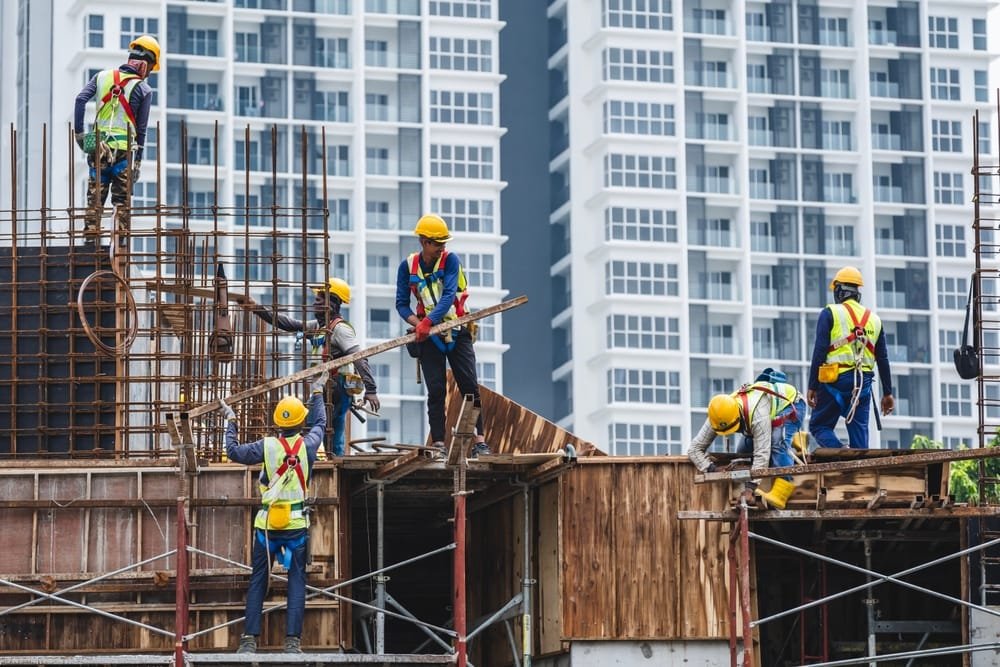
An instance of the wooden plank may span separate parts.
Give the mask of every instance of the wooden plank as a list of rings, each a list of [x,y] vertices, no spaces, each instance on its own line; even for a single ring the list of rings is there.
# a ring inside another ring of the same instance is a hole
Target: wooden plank
[[[454,426],[450,431],[452,435],[448,445],[446,459],[448,466],[455,466],[468,457],[473,442],[475,438],[476,423],[480,414],[480,408],[476,406],[471,396],[461,398],[459,405],[459,413]]]
[[[415,334],[407,334],[335,359],[321,363],[280,378],[277,378],[224,398],[226,403],[232,406],[242,400],[303,380],[312,378],[325,370],[331,370],[364,358],[399,347],[416,340]],[[520,306],[527,302],[527,296],[520,296],[461,317],[434,325],[430,330],[430,334],[438,334],[459,326]],[[188,417],[193,418],[215,411],[221,407],[219,399],[188,410]]]
[[[538,521],[537,532],[538,586],[534,609],[538,651],[542,655],[553,653],[561,649],[561,619],[562,588],[560,563],[559,504],[559,490],[562,484],[558,479],[538,487]]]
[[[562,548],[563,591],[562,620],[564,638],[599,639],[616,636],[615,613],[617,578],[614,574],[617,564],[614,560],[614,517],[612,505],[614,471],[612,466],[577,467],[565,476],[562,498],[563,531]]]
[[[370,476],[373,480],[394,481],[410,473],[433,463],[433,454],[426,450],[419,449],[400,454],[394,459],[382,465],[373,471]]]

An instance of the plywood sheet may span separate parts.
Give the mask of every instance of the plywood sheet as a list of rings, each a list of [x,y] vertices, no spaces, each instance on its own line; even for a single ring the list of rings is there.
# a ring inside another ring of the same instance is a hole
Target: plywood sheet
[[[557,479],[540,487],[537,492],[538,500],[537,556],[538,560],[538,592],[535,606],[537,619],[538,650],[542,654],[549,654],[561,649],[561,616],[562,592],[560,558],[561,533],[560,528],[559,496],[560,484]]]

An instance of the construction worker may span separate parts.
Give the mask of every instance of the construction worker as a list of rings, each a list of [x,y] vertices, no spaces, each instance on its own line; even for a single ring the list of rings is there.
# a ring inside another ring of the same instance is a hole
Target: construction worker
[[[351,288],[347,282],[338,278],[330,278],[327,285],[314,287],[315,299],[312,306],[315,317],[305,322],[279,314],[273,320],[271,310],[257,304],[247,296],[241,303],[258,317],[284,331],[301,333],[310,342],[313,354],[325,361],[342,357],[362,349],[357,339],[355,329],[341,314],[341,305],[351,303]],[[345,456],[345,436],[347,415],[353,404],[355,396],[363,395],[362,403],[367,405],[371,412],[377,414],[380,407],[376,383],[367,359],[361,359],[336,369],[330,390],[330,401],[333,407],[331,420],[333,429],[330,447],[332,456]]]
[[[433,446],[444,449],[445,430],[446,362],[451,368],[456,382],[462,395],[473,395],[478,405],[479,394],[474,347],[474,327],[459,327],[441,335],[428,335],[432,326],[466,314],[467,282],[458,256],[446,250],[445,245],[452,237],[445,221],[439,215],[427,214],[419,219],[414,229],[420,244],[420,251],[410,254],[399,266],[397,274],[396,307],[398,315],[414,328],[419,350],[419,362],[427,390],[427,410]],[[491,453],[483,434],[481,413],[477,423],[473,456]],[[416,312],[411,308],[411,296],[416,299]]]
[[[860,270],[847,265],[838,271],[830,284],[835,303],[827,305],[819,315],[809,377],[807,401],[812,410],[809,430],[820,447],[829,448],[844,447],[834,431],[840,416],[845,418],[851,448],[868,449],[868,430],[874,368],[877,364],[882,388],[881,411],[884,416],[890,414],[895,407],[888,356],[880,318],[869,309],[861,305],[860,287],[864,284]]]
[[[119,230],[128,230],[130,221],[128,198],[132,184],[138,182],[153,91],[145,81],[149,74],[160,70],[160,47],[156,39],[149,35],[143,35],[130,42],[127,62],[116,69],[102,70],[92,77],[76,97],[74,117],[74,130],[77,145],[87,153],[90,168],[85,233],[94,234],[99,232],[100,214],[110,189],[112,204],[117,206],[116,221]],[[89,136],[83,132],[86,103],[97,96],[97,111],[94,125],[98,133]],[[130,146],[134,150],[130,172],[128,150]]]
[[[795,387],[785,381],[785,373],[767,368],[752,384],[744,385],[733,394],[717,394],[709,401],[708,418],[689,446],[688,456],[700,472],[714,472],[718,469],[706,453],[717,436],[727,436],[739,433],[743,438],[737,449],[739,453],[753,453],[751,468],[784,467],[795,464],[790,449],[793,438],[801,430],[805,414],[805,402]],[[747,483],[744,494],[752,493],[778,509],[784,509],[795,487],[790,476],[775,478],[770,491],[763,491],[758,487],[759,479]]]
[[[245,608],[245,628],[239,642],[238,653],[255,653],[261,629],[262,609],[269,582],[271,565],[276,557],[281,559],[288,574],[288,600],[284,652],[301,653],[301,639],[305,606],[305,582],[309,517],[304,507],[310,474],[326,431],[326,413],[323,401],[323,391],[329,375],[325,372],[311,384],[311,397],[309,410],[296,396],[285,396],[277,403],[272,418],[279,435],[244,444],[238,443],[236,413],[223,401],[222,409],[227,420],[225,437],[226,453],[230,461],[250,465],[263,464],[259,478],[262,506],[255,516],[252,552],[252,571]],[[302,436],[303,424],[307,432]]]

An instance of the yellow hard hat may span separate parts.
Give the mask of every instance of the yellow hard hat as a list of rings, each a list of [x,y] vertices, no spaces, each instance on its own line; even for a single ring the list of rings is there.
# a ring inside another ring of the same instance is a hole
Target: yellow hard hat
[[[441,217],[435,214],[424,214],[418,221],[414,229],[414,234],[420,237],[424,237],[436,242],[443,243],[451,240],[451,236],[446,223]]]
[[[864,284],[860,270],[852,266],[845,266],[838,271],[831,282],[829,288],[832,291],[837,283],[855,285],[860,287]]]
[[[330,294],[337,295],[343,304],[350,304],[351,296],[351,288],[347,282],[338,278],[330,278],[328,281],[327,290]],[[312,289],[317,294],[322,293],[324,287],[320,286]]]
[[[150,71],[155,72],[160,70],[160,46],[156,38],[150,35],[142,35],[133,40],[129,45],[129,51],[135,50],[138,47],[152,54],[155,58]]]
[[[719,435],[729,435],[737,431],[740,425],[740,416],[739,403],[734,396],[726,394],[716,394],[710,401],[708,407],[708,419],[713,430]]]
[[[276,405],[273,415],[273,420],[276,426],[280,428],[290,428],[295,427],[303,423],[309,411],[298,397],[292,396],[285,396]]]

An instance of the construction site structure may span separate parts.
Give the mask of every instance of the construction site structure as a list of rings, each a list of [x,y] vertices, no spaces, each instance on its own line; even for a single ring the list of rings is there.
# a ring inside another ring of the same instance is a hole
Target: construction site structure
[[[273,577],[259,654],[236,656],[248,577],[257,470],[224,461],[218,399],[233,399],[242,441],[268,434],[270,407],[283,391],[303,392],[311,363],[307,352],[234,303],[266,285],[269,310],[307,320],[307,289],[330,275],[325,176],[311,177],[303,166],[303,204],[296,208],[180,203],[132,207],[131,226],[120,238],[107,231],[97,239],[83,235],[83,207],[49,210],[44,187],[39,207],[0,209],[0,520],[9,537],[0,555],[0,664],[442,664],[597,667],[610,664],[769,665],[812,664],[991,664],[1000,650],[994,603],[995,496],[984,464],[978,504],[956,504],[948,495],[949,466],[959,459],[987,460],[993,452],[818,452],[808,465],[792,470],[800,489],[785,511],[753,511],[738,503],[745,470],[702,476],[682,457],[613,457],[485,387],[478,406],[450,386],[447,403],[449,450],[443,455],[422,443],[355,442],[350,455],[317,463],[308,493],[314,507],[303,657],[281,654],[284,585],[280,570]],[[995,326],[995,256],[986,237],[996,226],[977,209],[977,338],[985,363],[979,381],[981,446],[997,431],[986,387],[996,380],[996,349],[986,349],[983,332]],[[470,461],[466,455],[479,411],[494,454]],[[218,226],[227,214],[244,222],[238,239]],[[247,254],[248,238],[267,244],[269,254]],[[313,207],[305,194],[310,187],[324,191]],[[977,172],[995,179],[998,168],[976,165]],[[763,470],[751,474],[769,479],[781,471]]]

